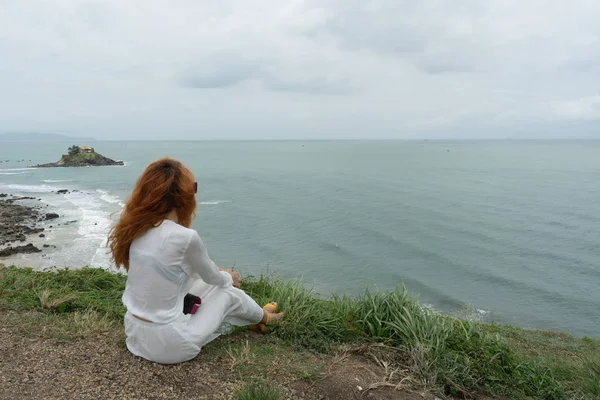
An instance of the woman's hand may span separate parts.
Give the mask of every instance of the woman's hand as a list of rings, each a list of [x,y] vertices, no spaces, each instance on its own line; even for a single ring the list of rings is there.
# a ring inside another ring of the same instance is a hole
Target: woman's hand
[[[229,270],[225,270],[231,275],[233,282],[233,286],[237,288],[240,288],[240,279],[239,274],[231,269]]]

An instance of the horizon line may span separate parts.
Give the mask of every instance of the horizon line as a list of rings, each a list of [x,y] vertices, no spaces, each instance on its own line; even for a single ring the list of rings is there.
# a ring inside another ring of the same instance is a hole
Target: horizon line
[[[0,140],[0,143],[28,143],[37,142],[52,143],[71,142],[79,140],[85,140],[97,142],[337,142],[364,142],[368,141],[377,142],[388,142],[392,141],[401,142],[445,142],[454,141],[458,142],[473,141],[486,141],[490,142],[499,141],[593,141],[600,140],[600,137],[550,138],[321,138],[309,138],[305,139],[297,138],[286,138],[276,139],[272,138],[244,139],[239,138],[223,139],[215,139],[211,138],[199,139],[170,138],[144,139],[135,139],[131,138],[117,139],[100,139],[92,137],[69,137],[71,138],[48,140]]]

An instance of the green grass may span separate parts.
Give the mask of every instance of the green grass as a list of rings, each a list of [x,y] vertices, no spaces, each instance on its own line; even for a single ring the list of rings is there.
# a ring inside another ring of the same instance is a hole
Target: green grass
[[[441,394],[460,397],[482,395],[529,399],[587,399],[600,398],[600,341],[587,338],[579,339],[563,334],[527,331],[504,325],[486,325],[439,315],[422,307],[402,287],[390,292],[366,291],[357,297],[335,296],[325,301],[300,281],[284,281],[274,278],[244,278],[242,288],[261,304],[276,300],[286,314],[284,320],[273,328],[273,339],[304,351],[308,349],[316,353],[328,353],[342,345],[358,347],[377,343],[387,366],[410,370],[411,380]],[[120,300],[126,277],[96,269],[64,270],[45,272],[9,267],[0,271],[0,308],[17,311],[36,310],[47,315],[65,316],[86,312],[116,323],[122,321],[124,310]],[[231,358],[235,367],[249,363],[258,365],[260,360],[273,358],[268,354],[262,354],[269,346],[240,345],[224,349],[223,356]],[[319,369],[295,371],[302,380],[311,381],[318,377]],[[251,388],[265,389],[256,385],[247,388],[244,395],[251,396]]]
[[[55,310],[60,313],[93,310],[115,320],[122,320],[125,310],[121,302],[121,297],[124,290],[126,277],[122,274],[113,274],[102,269],[88,268],[77,270],[58,269],[45,272],[35,271],[29,268],[6,267],[0,270],[0,307],[9,310],[21,311],[28,310]],[[46,298],[45,302],[40,300]]]
[[[547,331],[530,331],[507,325],[492,325],[487,327],[488,331],[497,333],[508,339],[513,349],[529,358],[548,366],[554,373],[556,377],[568,387],[579,388],[579,398],[600,398],[600,341],[586,337],[579,339],[567,334]]]
[[[87,163],[91,162],[98,161],[104,158],[103,156],[98,153],[94,152],[90,152],[86,153],[86,152],[81,151],[78,153],[73,155],[65,154],[60,160],[66,163]]]
[[[271,385],[267,383],[263,382],[254,382],[247,385],[242,389],[235,394],[235,400],[282,400],[285,398],[278,389]]]

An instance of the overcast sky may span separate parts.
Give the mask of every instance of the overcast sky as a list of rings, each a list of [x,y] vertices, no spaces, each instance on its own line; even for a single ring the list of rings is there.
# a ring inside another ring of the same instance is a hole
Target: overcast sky
[[[270,139],[321,138],[459,138],[600,137],[600,1],[594,0],[406,0],[317,0],[311,1],[255,0],[126,0],[0,0],[0,132],[50,132],[107,139]]]

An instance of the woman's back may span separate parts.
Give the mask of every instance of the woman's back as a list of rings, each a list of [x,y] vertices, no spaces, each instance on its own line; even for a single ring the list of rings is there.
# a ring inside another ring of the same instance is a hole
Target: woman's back
[[[128,310],[135,315],[157,323],[166,323],[174,320],[182,314],[183,304],[183,298],[191,285],[190,276],[182,269],[182,265],[185,252],[190,240],[195,232],[169,220],[165,220],[158,226],[149,230],[132,242],[129,253],[130,263],[126,287],[123,297],[123,301]]]

